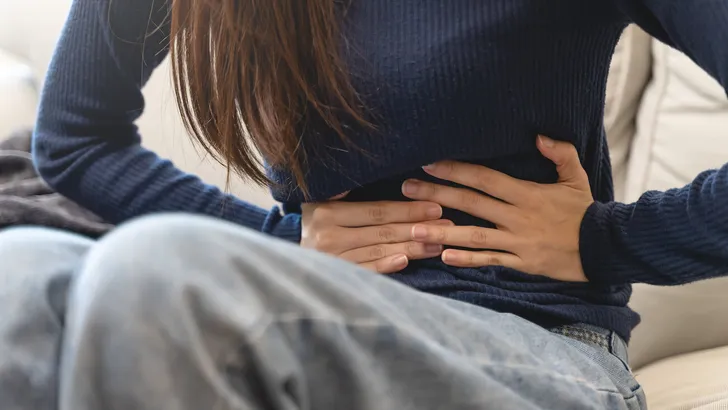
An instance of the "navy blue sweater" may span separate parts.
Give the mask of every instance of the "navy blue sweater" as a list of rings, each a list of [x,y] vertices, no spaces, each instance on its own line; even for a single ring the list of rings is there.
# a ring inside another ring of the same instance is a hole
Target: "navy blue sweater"
[[[581,229],[581,253],[589,284],[562,283],[502,268],[458,269],[445,266],[437,260],[417,261],[393,278],[421,290],[521,316],[544,326],[581,321],[614,330],[627,339],[639,317],[626,306],[634,281],[670,285],[717,276],[728,268],[728,167],[702,174],[690,186],[666,192],[649,192],[634,204],[613,203],[611,172],[602,121],[607,73],[613,49],[626,24],[635,22],[657,37],[687,53],[725,86],[728,82],[728,3],[724,0],[354,0],[343,25],[348,47],[343,49],[355,86],[379,121],[376,135],[352,128],[352,137],[369,155],[347,150],[332,135],[328,160],[311,164],[307,179],[314,199],[323,199],[352,188],[351,200],[401,199],[400,184],[406,177],[425,177],[419,166],[441,159],[458,159],[486,165],[525,180],[555,182],[555,168],[535,150],[535,134],[542,133],[574,143],[589,177],[596,203],[588,210]],[[168,4],[163,0],[76,0],[47,76],[34,143],[34,153],[40,173],[55,189],[114,223],[152,212],[181,211],[215,216],[292,242],[300,239],[300,215],[294,211],[303,199],[285,169],[269,169],[269,175],[283,187],[272,192],[288,212],[263,210],[208,185],[141,146],[134,120],[143,112],[142,87],[169,49]],[[448,210],[456,223],[492,226],[487,222]]]

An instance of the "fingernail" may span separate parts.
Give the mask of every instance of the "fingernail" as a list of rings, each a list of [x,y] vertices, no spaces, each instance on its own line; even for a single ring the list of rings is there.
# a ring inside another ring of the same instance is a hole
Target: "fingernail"
[[[430,207],[426,210],[426,215],[428,218],[435,219],[439,218],[442,214],[442,209],[439,205],[435,205]]]
[[[457,257],[451,252],[443,252],[441,256],[442,260],[446,263],[450,262],[451,263],[456,261],[457,259]]]
[[[556,145],[555,144],[554,140],[551,139],[542,135],[538,135],[540,136],[538,137],[543,146],[547,147],[548,148],[552,148]]]
[[[438,254],[442,251],[442,247],[441,245],[433,244],[426,244],[424,248],[425,248],[425,252],[428,254]]]
[[[346,191],[342,193],[334,196],[328,199],[331,201],[333,201],[341,199],[348,195],[350,191]]]
[[[393,258],[393,261],[392,261],[395,266],[403,266],[407,264],[408,262],[408,258],[404,255],[398,255]]]
[[[412,231],[412,235],[414,239],[423,239],[427,238],[428,234],[428,231],[426,227],[417,225],[413,227]]]
[[[436,169],[437,168],[437,164],[435,163],[431,164],[429,164],[422,167],[425,170],[430,172],[434,172]]]
[[[416,193],[418,190],[418,183],[410,180],[411,181],[406,181],[403,185],[403,193],[407,195],[411,195]]]

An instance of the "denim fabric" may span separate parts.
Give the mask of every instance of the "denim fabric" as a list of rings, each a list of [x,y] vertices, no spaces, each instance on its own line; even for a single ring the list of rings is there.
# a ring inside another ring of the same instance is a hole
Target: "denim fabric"
[[[570,343],[576,341],[591,347],[591,349],[586,349],[588,354],[593,354],[592,360],[601,363],[605,370],[609,372],[618,379],[617,383],[630,389],[633,395],[631,400],[639,404],[637,408],[646,408],[647,406],[645,397],[641,387],[632,374],[629,364],[628,345],[616,332],[590,325],[580,323],[572,325],[562,326],[556,329],[551,329],[552,332],[570,339]],[[621,366],[617,365],[616,369],[614,360],[605,360],[603,353],[606,351],[610,356],[618,358]],[[626,374],[623,369],[628,371]],[[583,349],[583,346],[577,347]]]
[[[610,349],[549,331],[519,317],[423,293],[340,260],[213,219],[182,215],[147,217],[121,227],[97,242],[42,229],[15,229],[0,233],[0,352],[0,408],[5,410],[28,409],[93,410],[236,409],[377,409],[645,409],[643,394],[625,364],[622,345],[609,331],[594,328],[610,337]]]

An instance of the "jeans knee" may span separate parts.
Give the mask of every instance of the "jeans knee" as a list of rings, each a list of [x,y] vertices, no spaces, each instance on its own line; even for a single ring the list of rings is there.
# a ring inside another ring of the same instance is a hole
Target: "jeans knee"
[[[188,283],[200,280],[209,280],[219,273],[218,262],[230,254],[232,235],[243,238],[256,235],[229,223],[206,217],[178,214],[151,216],[137,219],[119,227],[99,241],[90,253],[84,265],[84,269],[75,286],[75,297],[93,305],[106,304],[133,306],[129,313],[139,309],[148,310],[161,309],[163,304],[178,303],[179,293]],[[238,248],[240,241],[237,237],[234,246]],[[116,315],[124,312],[110,312]]]
[[[249,229],[229,222],[209,217],[187,214],[162,214],[138,218],[120,226],[102,240],[103,246],[119,249],[123,252],[133,251],[136,255],[146,255],[158,253],[173,254],[184,257],[183,249],[191,247],[210,247],[219,243],[224,243],[234,237],[235,242],[243,245],[249,241],[271,240],[261,233]]]
[[[280,245],[276,239],[236,224],[210,217],[187,214],[163,214],[143,217],[122,225],[102,240],[99,247],[106,253],[125,256],[126,260],[130,258],[139,264],[162,263],[192,259],[211,258],[213,254],[219,254],[233,251],[237,254],[247,254],[246,250],[252,248],[259,249],[261,245],[275,249]]]
[[[100,298],[117,298],[124,297],[128,298],[146,292],[145,288],[156,282],[171,283],[179,272],[179,256],[189,253],[195,235],[183,224],[183,218],[175,216],[155,216],[140,218],[118,227],[99,241],[90,253],[84,265],[84,269],[76,287],[78,291],[91,293]]]

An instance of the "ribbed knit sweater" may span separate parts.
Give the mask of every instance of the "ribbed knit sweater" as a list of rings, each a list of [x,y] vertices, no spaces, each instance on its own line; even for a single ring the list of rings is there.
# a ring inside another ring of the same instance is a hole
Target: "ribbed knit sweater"
[[[614,330],[627,340],[639,317],[627,307],[632,283],[675,284],[718,276],[728,269],[728,167],[704,173],[688,186],[666,192],[648,192],[632,205],[613,202],[611,172],[602,119],[608,68],[616,42],[627,23],[636,22],[658,38],[682,50],[726,86],[728,82],[728,3],[724,0],[353,0],[344,16],[342,50],[356,88],[378,122],[376,133],[352,128],[350,137],[367,155],[346,148],[325,127],[314,131],[332,137],[325,160],[311,162],[306,179],[315,201],[352,189],[349,200],[403,199],[399,187],[406,177],[427,178],[419,167],[437,160],[456,159],[482,164],[522,179],[547,183],[556,181],[555,167],[534,148],[537,132],[574,143],[588,174],[596,203],[585,214],[579,243],[589,284],[563,283],[502,268],[462,269],[447,267],[438,260],[415,261],[393,278],[417,289],[518,315],[546,327],[579,321]],[[144,108],[141,89],[169,50],[168,0],[75,0],[45,82],[34,143],[34,157],[40,173],[54,189],[115,223],[153,212],[180,211],[214,216],[291,241],[300,241],[300,194],[285,169],[269,169],[270,178],[279,183],[272,193],[285,207],[266,211],[218,190],[143,147],[134,122]],[[459,224],[493,225],[448,209],[446,215]]]

